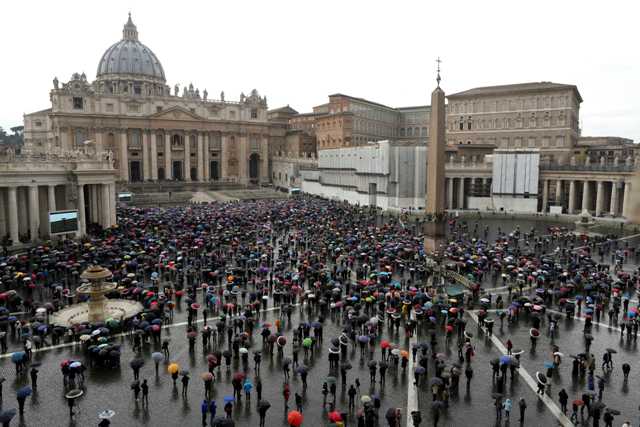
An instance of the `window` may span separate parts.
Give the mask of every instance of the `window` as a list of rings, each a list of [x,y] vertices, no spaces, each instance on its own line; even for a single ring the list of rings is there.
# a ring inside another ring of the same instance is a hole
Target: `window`
[[[112,103],[107,103],[106,106],[106,112],[113,112],[114,110],[114,104]]]
[[[140,110],[140,105],[138,104],[128,104],[128,112],[139,112]]]
[[[42,125],[42,121],[40,120],[36,120],[35,122],[35,126],[37,127],[41,127]]]
[[[83,109],[83,98],[81,97],[73,97],[73,108],[76,109]]]
[[[468,130],[471,130],[472,128],[472,123],[473,122],[469,121],[468,120],[467,125]]]
[[[463,121],[460,121],[459,126],[459,130],[464,130],[464,125]]]
[[[254,108],[255,109],[251,109],[251,119],[257,119],[258,117],[258,110]]]
[[[135,87],[134,85],[134,94],[137,95],[141,95],[142,91],[141,92],[141,87],[136,85]]]
[[[235,111],[229,111],[229,118],[231,119],[235,119]]]
[[[164,109],[163,108],[162,106],[156,106],[156,112],[160,112]]]

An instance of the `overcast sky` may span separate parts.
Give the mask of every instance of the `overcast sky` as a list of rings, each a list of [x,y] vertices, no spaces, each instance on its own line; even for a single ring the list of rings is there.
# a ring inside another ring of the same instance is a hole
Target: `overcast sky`
[[[300,112],[310,111],[312,106],[326,102],[329,94],[340,92],[397,107],[427,104],[435,82],[435,57],[442,57],[442,86],[448,94],[478,86],[536,81],[550,81],[577,85],[584,100],[581,110],[582,135],[614,135],[640,140],[640,55],[637,22],[640,10],[637,2],[599,1],[400,1],[353,0],[157,1],[110,0],[106,2],[9,0],[0,2],[1,78],[0,126],[7,128],[22,123],[22,114],[50,107],[48,95],[54,76],[66,82],[73,72],[84,72],[93,81],[101,54],[121,37],[122,28],[130,10],[141,41],[153,50],[161,61],[169,85],[192,83],[216,98],[222,89],[230,101],[254,88],[267,96],[270,109],[288,104]]]

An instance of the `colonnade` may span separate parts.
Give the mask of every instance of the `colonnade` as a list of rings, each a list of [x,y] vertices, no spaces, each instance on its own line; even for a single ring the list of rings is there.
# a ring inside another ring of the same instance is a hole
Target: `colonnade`
[[[491,184],[492,179],[485,177],[445,177],[445,201],[447,209],[466,209],[466,196],[481,196],[486,197],[490,196],[490,190],[486,191]],[[478,186],[480,186],[483,190],[478,193]]]
[[[551,203],[564,208],[566,213],[575,214],[585,211],[593,213],[597,216],[608,214],[612,216],[620,216],[629,217],[630,201],[632,186],[630,180],[608,180],[542,179],[542,212],[547,212]],[[550,197],[553,191],[553,198]]]
[[[33,242],[50,237],[49,224],[49,212],[64,210],[78,210],[78,237],[85,236],[88,224],[95,223],[107,228],[116,223],[116,192],[115,183],[83,183],[64,185],[31,183],[23,185],[8,185],[0,186],[0,237],[10,239],[13,245],[26,240]],[[71,185],[75,185],[75,190],[71,189]]]

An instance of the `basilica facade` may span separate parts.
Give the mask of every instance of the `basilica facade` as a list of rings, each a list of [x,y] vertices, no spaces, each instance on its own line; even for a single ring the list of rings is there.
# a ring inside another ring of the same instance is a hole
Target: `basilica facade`
[[[118,182],[125,185],[138,182],[177,181],[196,183],[231,183],[244,185],[257,184],[269,180],[268,161],[270,139],[284,137],[285,127],[269,123],[267,115],[267,100],[254,89],[246,95],[242,93],[237,101],[227,100],[223,91],[214,99],[205,89],[201,91],[190,84],[183,87],[168,85],[162,65],[151,49],[139,41],[137,29],[130,16],[122,31],[122,38],[106,50],[99,61],[95,80],[91,82],[84,73],[75,73],[67,83],[54,79],[50,94],[51,108],[24,116],[25,150],[33,152],[66,152],[81,149],[101,153],[113,163]]]

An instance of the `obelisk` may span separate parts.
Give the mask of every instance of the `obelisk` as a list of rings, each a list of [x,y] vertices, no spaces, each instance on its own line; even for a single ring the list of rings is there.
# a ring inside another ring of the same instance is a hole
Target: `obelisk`
[[[439,66],[440,60],[438,59],[437,87],[431,94],[431,111],[429,141],[427,152],[426,201],[425,211],[427,218],[425,225],[425,234],[427,238],[443,237],[445,230],[444,224],[445,202],[445,148],[446,144],[445,137],[445,93],[440,87],[440,70]],[[432,249],[436,242],[425,242],[425,248]]]

